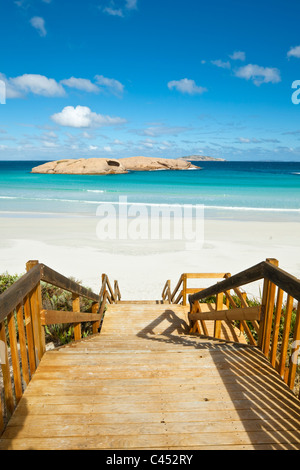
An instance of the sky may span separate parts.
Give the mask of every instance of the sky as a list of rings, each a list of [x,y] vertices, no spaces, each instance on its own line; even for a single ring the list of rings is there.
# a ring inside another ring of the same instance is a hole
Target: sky
[[[264,0],[247,2],[235,0],[64,0],[0,0],[1,29],[0,82],[0,160],[55,160],[63,158],[121,157],[140,156],[175,158],[192,155],[203,155],[235,161],[300,161],[300,54],[299,1]]]

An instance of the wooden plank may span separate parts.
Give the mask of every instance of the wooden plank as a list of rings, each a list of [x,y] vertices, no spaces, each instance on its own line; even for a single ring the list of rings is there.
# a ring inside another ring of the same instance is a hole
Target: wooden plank
[[[264,271],[264,275],[271,281],[280,288],[294,298],[299,301],[300,299],[300,280],[278,267],[268,262],[264,262],[263,267]]]
[[[23,393],[22,386],[21,372],[20,367],[20,363],[18,351],[17,337],[16,330],[14,313],[12,312],[7,319],[8,324],[9,338],[11,355],[13,371],[16,402],[18,404],[21,398]]]
[[[36,369],[37,365],[36,362],[36,357],[34,343],[33,329],[32,325],[31,312],[30,299],[28,295],[27,295],[24,300],[24,310],[25,324],[27,341],[28,355],[30,368],[30,372],[31,378],[34,373]]]
[[[203,279],[220,278],[218,279],[224,278],[226,274],[229,276],[231,275],[228,273],[186,273],[187,278],[190,279]]]
[[[185,274],[183,274],[183,283],[182,294],[183,302],[182,300],[182,305],[185,306],[187,305],[187,294],[186,290],[187,288],[187,275]]]
[[[92,308],[92,314],[96,314],[97,316],[97,317],[96,321],[93,321],[92,326],[92,330],[93,334],[97,334],[100,326],[99,316],[98,312],[100,307],[99,303],[93,303]]]
[[[28,359],[26,341],[25,329],[24,325],[23,312],[23,305],[21,304],[19,305],[18,305],[16,310],[17,316],[17,320],[19,339],[22,368],[22,376],[27,386],[30,380],[28,363]]]
[[[288,294],[284,323],[284,327],[282,339],[281,349],[279,363],[279,373],[283,379],[286,365],[286,361],[288,349],[289,338],[289,334],[291,326],[291,322],[293,306],[293,301],[294,299],[289,295]]]
[[[8,354],[6,335],[5,327],[4,322],[0,322],[0,340],[4,345],[4,354],[5,360],[1,364],[3,380],[5,402],[9,418],[12,413],[13,413],[15,406],[13,394],[9,363]]]
[[[80,297],[77,295],[73,293],[72,295],[73,315],[75,315],[75,316],[80,313]],[[79,322],[75,322],[74,325],[74,337],[75,341],[80,340],[81,338],[81,323]]]
[[[70,324],[75,323],[77,324],[83,322],[99,322],[99,314],[97,313],[78,312],[72,311],[66,311],[46,310],[42,309],[41,312],[41,325],[62,324]],[[94,310],[98,311],[98,304],[95,304]]]
[[[270,360],[271,364],[275,367],[277,356],[278,339],[280,328],[280,324],[282,312],[282,308],[283,296],[284,293],[282,289],[278,288],[277,295],[276,306],[274,318],[274,322],[273,329],[271,345]]]
[[[262,262],[233,276],[230,277],[198,293],[193,295],[189,299],[191,303],[197,300],[204,299],[211,296],[222,292],[229,291],[233,288],[242,286],[258,280],[263,277],[264,271],[265,262]]]
[[[202,421],[198,422],[167,422],[167,430],[168,434],[196,434],[203,435],[209,433],[223,433],[254,432],[261,431],[261,420],[248,420],[245,430],[242,422],[230,419],[221,421],[211,421],[211,416],[209,422]],[[5,432],[4,439],[12,439],[16,438],[21,439],[27,438],[58,437],[64,437],[68,425],[68,437],[82,437],[82,427],[78,424],[69,424],[65,425],[61,421],[59,427],[54,424],[49,424],[46,420],[38,421],[44,425],[35,425],[35,421],[31,418],[27,423],[26,429],[22,429],[22,426],[9,426]],[[123,435],[134,436],[141,434],[153,435],[162,433],[166,427],[166,423],[161,423],[158,418],[157,422],[148,422],[146,427],[144,423],[137,423],[125,422],[122,427],[117,423],[95,424],[89,427],[87,421],[82,421],[87,427],[87,432],[86,436],[100,436],[119,436]],[[265,420],[264,431],[278,431],[283,430],[279,423],[275,423],[271,420]],[[297,431],[295,424],[290,420],[287,424],[287,431]]]
[[[159,448],[164,447],[169,449],[175,446],[179,448],[193,446],[213,446],[220,446],[254,444],[299,444],[299,433],[292,431],[282,431],[266,432],[263,430],[250,432],[245,431],[226,433],[213,432],[188,434],[190,433],[167,433],[165,427],[162,426],[161,433],[151,435],[147,434],[114,436],[110,435],[99,437],[88,436],[83,439],[83,436],[77,437],[71,437],[33,438],[17,439],[8,441],[2,440],[0,449],[4,449],[8,448],[13,449],[24,449],[29,448],[37,450],[42,449],[102,449],[135,449],[136,447],[148,449],[149,448]]]
[[[216,305],[215,307],[216,311],[221,311],[223,308],[223,292],[219,293],[218,293],[216,297]],[[219,338],[221,337],[221,321],[216,319],[215,318],[214,331],[214,337]]]
[[[178,291],[182,283],[182,279],[183,275],[181,275],[177,284],[171,296],[171,302],[172,302]]]
[[[298,364],[298,360],[300,340],[300,302],[298,302],[298,304],[294,329],[293,341],[292,345],[290,365],[289,369],[289,373],[287,383],[290,388],[293,388],[294,386]]]
[[[45,351],[45,339],[44,330],[41,325],[40,315],[40,311],[42,308],[41,290],[40,281],[32,291],[30,295],[31,311],[33,331],[35,347],[37,357],[39,362],[40,361]],[[26,263],[26,269],[29,273],[33,268],[39,264],[38,261],[31,260]]]
[[[270,346],[273,318],[273,316],[275,301],[276,285],[271,282],[269,285],[268,297],[266,306],[264,307],[266,308],[265,313],[265,317],[264,334],[263,349],[264,354],[268,357],[270,353]]]
[[[259,320],[261,312],[261,307],[249,307],[247,308],[235,308],[227,310],[218,310],[210,312],[203,312],[193,313],[189,315],[190,319],[194,321],[199,320],[225,320],[229,321],[240,320],[250,321],[255,320]]]

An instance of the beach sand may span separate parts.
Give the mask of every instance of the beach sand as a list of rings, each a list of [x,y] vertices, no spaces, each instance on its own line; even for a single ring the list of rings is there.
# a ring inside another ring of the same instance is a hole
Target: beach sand
[[[182,272],[229,272],[233,275],[270,257],[279,259],[279,267],[300,278],[299,239],[299,222],[273,221],[220,220],[204,219],[203,242],[195,250],[181,241],[155,240],[101,240],[97,235],[97,225],[99,221],[96,217],[80,217],[36,216],[21,214],[3,214],[0,218],[0,235],[1,239],[0,256],[1,263],[0,272],[7,271],[12,274],[25,272],[26,261],[36,259],[68,277],[73,277],[98,293],[100,288],[102,272],[108,274],[111,281],[118,280],[123,299],[160,299],[163,287],[167,279],[171,279],[171,288],[174,288]],[[261,282],[247,286],[246,291],[255,296],[260,296]],[[204,287],[212,284],[212,280],[203,281],[190,281],[189,287]]]

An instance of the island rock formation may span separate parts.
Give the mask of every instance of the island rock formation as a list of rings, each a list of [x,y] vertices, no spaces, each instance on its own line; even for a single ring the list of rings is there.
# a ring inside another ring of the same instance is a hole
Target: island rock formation
[[[100,158],[80,159],[70,159],[48,162],[32,169],[32,173],[61,174],[87,174],[91,175],[122,174],[127,173],[130,171],[144,171],[167,170],[176,170],[201,169],[189,162],[179,159],[170,159],[146,157],[140,157],[134,157],[115,159]]]
[[[181,160],[192,162],[190,161],[226,161],[225,159],[221,158],[216,158],[207,156],[197,155],[192,155],[190,156],[180,157]]]

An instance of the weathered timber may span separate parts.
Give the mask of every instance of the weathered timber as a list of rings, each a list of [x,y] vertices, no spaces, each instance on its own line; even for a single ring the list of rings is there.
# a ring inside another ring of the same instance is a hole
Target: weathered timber
[[[66,324],[87,322],[94,321],[99,321],[100,317],[98,313],[91,313],[79,312],[67,311],[45,310],[41,310],[41,321],[42,325],[61,324]]]
[[[95,294],[90,290],[84,287],[55,271],[45,265],[41,264],[41,280],[45,282],[56,286],[73,293],[74,294],[94,301],[99,303],[99,295]]]
[[[259,320],[261,312],[261,307],[250,307],[246,308],[235,308],[228,310],[220,310],[208,312],[201,312],[193,313],[189,314],[189,319],[193,321],[202,320],[219,320],[232,321],[236,320],[243,321],[241,320],[248,321]]]
[[[36,287],[39,282],[41,278],[41,265],[37,265],[18,280],[3,293],[1,294],[0,299],[0,322],[4,320],[18,305],[23,303],[23,299]]]
[[[210,287],[203,290],[198,293],[189,296],[189,302],[192,303],[197,300],[203,299],[210,296],[219,294],[219,293],[256,281],[264,277],[264,268],[265,262],[262,262],[254,266],[228,278]]]
[[[300,280],[278,267],[266,262],[263,263],[264,276],[270,280],[273,283],[279,287],[290,295],[296,300],[300,301]]]

